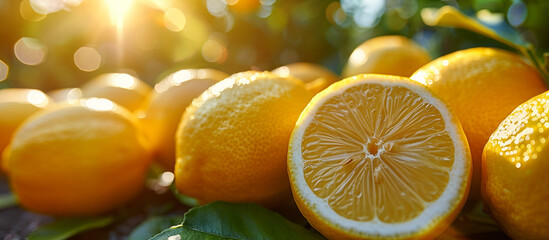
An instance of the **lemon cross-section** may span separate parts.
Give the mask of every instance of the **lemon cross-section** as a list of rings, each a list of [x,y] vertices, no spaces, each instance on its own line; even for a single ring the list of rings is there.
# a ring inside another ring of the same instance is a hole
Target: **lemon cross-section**
[[[420,96],[401,87],[387,87],[377,84],[366,84],[351,88],[327,101],[317,110],[311,123],[305,131],[302,146],[306,181],[315,194],[326,201],[339,214],[347,218],[360,221],[377,219],[384,222],[402,222],[415,217],[443,192],[448,183],[449,173],[453,163],[454,150],[451,138],[445,130],[445,123],[439,111],[432,105],[422,100]]]
[[[291,136],[288,157],[288,171],[294,199],[300,210],[313,227],[330,239],[429,239],[435,237],[451,224],[463,206],[469,189],[472,167],[470,152],[465,135],[458,120],[446,103],[424,86],[407,78],[384,75],[364,74],[345,79],[332,85],[315,96],[302,113]]]

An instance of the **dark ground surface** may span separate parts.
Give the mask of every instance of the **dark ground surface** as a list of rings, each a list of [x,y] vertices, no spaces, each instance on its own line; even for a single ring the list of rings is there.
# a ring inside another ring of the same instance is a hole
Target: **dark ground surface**
[[[126,239],[133,230],[141,223],[150,217],[171,214],[183,215],[189,208],[180,203],[169,190],[161,194],[148,189],[142,192],[138,197],[123,208],[112,213],[116,218],[113,224],[103,228],[85,231],[69,239],[80,240],[121,240]],[[17,206],[13,206],[5,209],[0,209],[0,240],[18,240],[23,239],[40,226],[55,221],[53,217],[38,214],[27,211]],[[453,225],[440,236],[436,239],[443,240],[468,239],[509,239],[494,224],[479,224],[479,221],[474,220],[476,214],[462,214],[453,224]],[[5,175],[0,175],[0,195],[9,192],[9,187]],[[296,222],[295,213],[289,213],[295,217],[290,216]],[[300,219],[297,223],[302,224],[306,220]],[[480,218],[480,222],[484,221]],[[288,216],[288,214],[282,214]]]
[[[126,239],[129,234],[141,223],[150,217],[169,214],[183,214],[190,208],[178,202],[169,191],[159,194],[147,189],[142,191],[140,195],[122,209],[112,213],[116,218],[113,224],[106,227],[87,231],[70,238],[77,240],[98,240],[102,239],[119,240]],[[40,226],[55,221],[53,217],[38,214],[27,211],[18,206],[0,209],[0,239],[5,240],[16,240],[23,239]],[[0,175],[0,194],[4,194],[10,191],[8,185],[5,175]]]

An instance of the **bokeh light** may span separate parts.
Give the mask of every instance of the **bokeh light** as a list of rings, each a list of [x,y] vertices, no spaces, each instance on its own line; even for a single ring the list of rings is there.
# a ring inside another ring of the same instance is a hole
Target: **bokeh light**
[[[508,8],[507,18],[509,22],[512,26],[517,27],[523,24],[524,23],[526,19],[528,14],[528,10],[526,5],[523,1],[517,0],[518,1],[513,1],[512,5]]]
[[[101,63],[101,56],[97,50],[91,47],[81,47],[75,52],[74,57],[74,62],[77,67],[81,70],[87,72],[95,71],[96,70],[100,67]]]
[[[25,37],[20,39],[15,43],[14,48],[15,55],[19,61],[25,64],[30,65],[37,65],[41,63],[45,60],[46,56],[46,47],[36,39],[32,38]]]
[[[29,21],[40,21],[46,18],[46,14],[41,14],[35,11],[29,0],[25,0],[21,1],[19,9],[21,17],[26,20]]]
[[[478,11],[476,15],[478,19],[482,21],[483,23],[491,25],[496,25],[501,23],[504,19],[504,17],[502,13],[493,13],[486,9],[485,9]]]
[[[48,105],[49,101],[48,97],[41,91],[37,90],[31,90],[27,93],[26,97],[27,101],[32,104],[38,107],[42,108]]]
[[[137,79],[129,74],[125,73],[114,73],[109,75],[109,80],[108,80],[111,86],[116,86],[121,88],[130,89],[130,90],[136,88],[138,84],[138,79]]]
[[[209,62],[223,63],[227,58],[228,52],[226,47],[224,43],[214,34],[212,34],[212,36],[203,44],[202,49],[202,55],[205,60]]]
[[[101,98],[88,98],[90,99],[86,99],[82,100],[82,106],[84,106],[96,111],[109,111],[114,109],[115,108],[115,104],[111,101],[107,99]]]
[[[167,29],[174,32],[179,32],[183,30],[186,24],[186,18],[182,11],[180,9],[176,8],[169,8],[164,14],[164,23]]]
[[[9,67],[4,61],[0,60],[0,82],[1,82],[7,79],[9,72]]]
[[[227,2],[224,0],[206,0],[206,5],[208,12],[212,15],[217,17],[221,17],[227,14]]]
[[[341,0],[341,6],[343,10],[348,15],[352,16],[355,23],[360,27],[367,28],[371,28],[375,26],[383,14],[385,10],[385,0]]]

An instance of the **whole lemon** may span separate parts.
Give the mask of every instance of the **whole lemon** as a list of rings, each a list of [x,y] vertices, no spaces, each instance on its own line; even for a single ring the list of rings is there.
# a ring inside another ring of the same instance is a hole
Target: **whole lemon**
[[[196,97],[206,90],[212,85],[229,76],[225,73],[212,69],[183,69],[169,75],[156,84],[153,90],[147,100],[144,107],[144,115],[142,122],[153,150],[154,157],[168,169],[173,170],[175,163],[175,134],[182,115],[187,107],[192,101]]]
[[[57,89],[47,92],[47,96],[48,95],[56,102],[72,102],[80,100],[82,97],[82,93],[80,89],[81,88],[60,88],[62,89]]]
[[[11,144],[11,151],[8,156],[9,176],[10,183],[22,206],[32,211],[50,215],[75,216],[100,214],[115,209],[137,195],[144,185],[144,178],[151,158],[142,131],[139,127],[137,118],[124,108],[106,99],[91,98],[72,103],[60,104],[36,114],[26,120],[14,134]]]
[[[36,112],[52,105],[54,101],[41,91],[36,89],[12,88],[0,89],[0,155],[4,150],[8,151],[12,135],[23,121]],[[6,161],[2,160],[2,168],[6,173],[8,170]]]
[[[430,61],[431,58],[425,49],[407,37],[395,35],[389,35],[372,38],[366,41],[361,44],[352,52],[344,69],[342,75],[345,77],[353,76],[358,74],[369,73],[385,74],[409,77],[419,68]]]
[[[280,77],[269,72],[248,71],[235,74],[211,87],[192,102],[182,117],[176,137],[176,149],[175,182],[178,190],[184,194],[196,198],[202,203],[220,200],[234,202],[253,202],[272,206],[291,195],[286,163],[289,138],[296,121],[304,107],[312,97],[312,93],[305,89],[303,83],[297,79]]]
[[[470,195],[470,199],[478,199],[480,195],[480,165],[482,150],[492,133],[503,119],[516,107],[530,98],[544,92],[546,88],[540,76],[534,67],[525,62],[519,55],[503,50],[492,48],[473,48],[455,52],[441,57],[418,69],[410,78],[426,85],[451,105],[462,125],[470,146],[473,163],[473,178]]]
[[[279,67],[270,72],[283,77],[292,76],[301,80],[307,85],[304,86],[315,94],[321,91],[330,85],[334,83],[340,79],[335,73],[320,65],[312,63],[301,62],[294,63]]]
[[[140,108],[152,89],[149,85],[138,78],[126,73],[107,73],[98,76],[90,80],[81,86],[81,94],[83,98],[90,98],[94,97],[99,98],[106,98],[124,107],[133,112],[140,110]]]
[[[489,212],[507,235],[514,239],[549,239],[549,206],[547,202],[549,198],[549,94],[548,91],[529,100],[518,107],[502,122],[491,136],[483,151],[482,162],[482,184],[481,191],[485,209]]]

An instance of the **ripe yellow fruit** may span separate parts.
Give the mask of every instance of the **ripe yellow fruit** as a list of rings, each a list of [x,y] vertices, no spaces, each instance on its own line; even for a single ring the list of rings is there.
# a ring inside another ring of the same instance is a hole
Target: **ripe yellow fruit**
[[[51,105],[53,101],[45,94],[42,91],[34,89],[12,88],[8,89],[0,89],[0,155],[9,144],[13,133],[24,120],[34,113]],[[2,169],[6,172],[8,171],[6,162],[2,161]]]
[[[294,198],[300,210],[312,226],[329,239],[425,239],[434,238],[446,229],[456,217],[466,201],[471,176],[472,164],[465,136],[458,120],[446,103],[422,85],[403,77],[366,74],[341,80],[316,95],[302,113],[291,136],[288,155],[288,170]]]
[[[226,73],[212,69],[184,69],[171,74],[157,83],[145,104],[144,111],[145,115],[142,121],[153,151],[154,156],[158,160],[169,170],[173,170],[175,163],[175,134],[182,115],[185,111],[186,107],[191,103],[194,98],[198,96],[212,85],[228,77]]]
[[[315,94],[321,91],[330,85],[339,80],[339,78],[336,74],[322,66],[316,64],[303,62],[294,63],[279,67],[271,71],[273,73],[280,76],[285,77],[292,76],[297,78],[301,80],[306,84],[306,88],[311,91]]]
[[[493,48],[474,48],[455,52],[439,58],[424,66],[413,74],[410,78],[426,85],[450,104],[456,113],[467,136],[474,164],[473,177],[470,198],[474,200],[480,197],[480,179],[481,171],[480,165],[482,150],[492,133],[506,116],[515,108],[528,99],[541,93],[546,90],[542,80],[535,68],[528,64],[519,56],[513,53]]]
[[[38,113],[25,121],[14,134],[11,144],[11,151],[7,159],[10,172],[9,177],[12,189],[16,194],[21,205],[30,210],[45,214],[64,216],[75,216],[101,214],[114,209],[134,197],[144,187],[144,180],[150,159],[150,154],[136,117],[124,108],[106,99],[91,98],[74,103],[59,104]]]
[[[283,78],[268,72],[247,71],[235,74],[211,87],[192,102],[183,115],[176,137],[176,148],[175,183],[179,191],[204,203],[219,200],[233,202],[253,202],[273,206],[291,196],[286,169],[286,158],[289,138],[295,122],[312,95],[299,80],[291,78]]]
[[[482,162],[482,199],[485,207],[508,236],[514,239],[549,239],[549,207],[547,203],[549,199],[549,94],[548,91],[529,100],[518,107],[502,122],[491,136],[483,151]]]
[[[97,76],[81,86],[82,98],[90,98],[94,97],[99,98],[106,98],[124,107],[133,112],[140,110],[139,108],[142,106],[143,102],[150,93],[152,89],[151,87],[141,80],[131,75],[124,73],[108,73]]]
[[[46,93],[56,102],[76,102],[82,99],[82,93],[80,89],[81,88],[60,88],[62,89],[57,89]]]
[[[431,58],[425,49],[410,39],[402,36],[393,35],[376,37],[366,41],[357,47],[352,53],[343,71],[342,76],[347,77],[359,74],[370,73],[385,74],[409,77],[419,68],[429,62]]]

